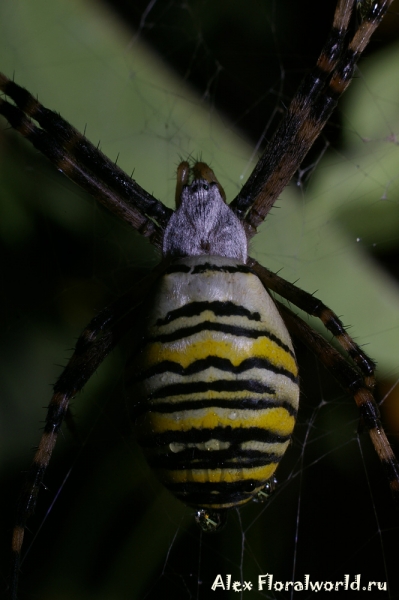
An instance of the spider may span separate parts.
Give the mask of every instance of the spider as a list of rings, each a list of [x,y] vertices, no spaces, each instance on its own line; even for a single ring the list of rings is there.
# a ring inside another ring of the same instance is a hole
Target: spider
[[[214,528],[222,521],[224,510],[267,492],[273,485],[274,471],[283,453],[291,432],[298,399],[297,372],[291,343],[285,329],[302,339],[353,396],[386,472],[394,496],[399,494],[398,465],[381,426],[372,393],[374,382],[374,364],[348,335],[336,315],[320,301],[274,274],[247,256],[246,246],[301,162],[351,80],[355,63],[390,4],[385,1],[361,2],[361,17],[351,38],[349,34],[354,0],[340,0],[337,5],[332,31],[315,68],[305,79],[276,132],[247,182],[228,208],[224,201],[224,192],[212,170],[202,162],[190,167],[185,161],[179,165],[176,192],[177,210],[174,214],[121,171],[58,115],[46,109],[27,92],[4,76],[0,77],[0,88],[17,106],[1,100],[0,111],[14,128],[27,138],[62,171],[150,241],[155,247],[163,249],[164,259],[135,292],[129,292],[95,317],[78,340],[73,357],[55,386],[42,438],[21,497],[13,539],[14,565],[12,597],[16,598],[16,582],[25,524],[35,507],[37,494],[63,419],[69,416],[68,404],[127,330],[134,327],[139,309],[156,286],[170,285],[172,299],[182,285],[178,278],[186,279],[186,285],[200,288],[199,297],[190,295],[190,303],[168,304],[159,314],[162,298],[154,307],[141,352],[130,361],[128,368],[128,390],[136,398],[135,386],[145,388],[140,393],[149,399],[153,414],[177,414],[163,403],[153,402],[166,394],[166,386],[152,388],[155,376],[171,372],[184,377],[196,391],[210,379],[190,379],[193,375],[182,358],[155,360],[155,345],[164,343],[162,336],[176,336],[176,329],[161,329],[181,318],[180,338],[187,341],[191,336],[190,328],[204,329],[200,316],[207,312],[207,347],[219,340],[214,332],[223,330],[223,335],[258,339],[260,333],[274,346],[247,359],[240,352],[238,364],[242,370],[251,369],[251,388],[242,402],[240,377],[229,379],[219,374],[233,371],[218,349],[195,362],[209,360],[196,371],[215,370],[219,372],[212,391],[219,394],[221,382],[234,381],[223,388],[224,397],[216,407],[225,411],[224,402],[241,413],[234,417],[241,426],[243,418],[249,418],[242,429],[254,427],[264,430],[261,442],[274,448],[251,447],[252,440],[224,439],[214,424],[207,426],[214,431],[204,439],[185,439],[182,428],[172,437],[170,425],[162,424],[162,417],[154,421],[141,402],[135,407],[141,440],[153,465],[164,472],[164,481],[177,495],[198,508],[197,518],[204,528]],[[271,307],[264,316],[262,310],[267,297],[265,288],[273,291],[322,321],[348,355],[347,360],[283,304],[278,303],[278,313]],[[231,486],[218,486],[211,478],[204,483],[205,455],[221,453],[216,469],[226,478],[225,463],[233,458],[228,454],[229,445],[241,446],[239,459],[247,462],[243,470],[254,472],[233,481]],[[233,288],[259,286],[253,296],[262,300],[249,310],[241,292],[232,299],[222,295],[227,280]],[[270,421],[261,427],[251,414],[260,410],[282,412],[285,429],[279,419],[276,433]],[[152,427],[162,430],[175,458],[182,452],[183,463],[173,461],[159,439],[148,434]],[[190,390],[184,397],[179,389],[170,396],[183,404],[182,411],[188,411]],[[199,432],[202,427],[193,425],[194,417],[179,413],[177,421],[186,421],[186,427]],[[205,277],[219,293],[213,305],[206,294]],[[287,395],[271,404],[271,387],[282,387]],[[197,480],[179,479],[175,472],[184,473],[201,471]],[[207,409],[205,399],[201,397],[198,411]],[[191,358],[192,346],[190,342],[183,352]],[[263,371],[272,372],[274,378],[263,379]],[[277,382],[278,378],[290,381],[289,386]],[[284,355],[275,359],[277,346]],[[196,276],[194,284],[188,283],[188,276]],[[238,362],[230,353],[228,363]],[[187,233],[192,221],[195,225],[192,233]],[[232,316],[238,318],[231,327]]]

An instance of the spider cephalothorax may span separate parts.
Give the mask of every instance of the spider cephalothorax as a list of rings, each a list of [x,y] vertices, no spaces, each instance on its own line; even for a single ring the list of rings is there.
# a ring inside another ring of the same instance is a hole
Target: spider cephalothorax
[[[178,173],[177,191],[181,191],[180,197],[176,199],[177,209],[170,219],[164,233],[163,242],[163,253],[165,257],[175,257],[205,255],[224,256],[246,262],[247,256],[247,240],[245,231],[241,222],[225,202],[224,192],[211,169],[204,163],[199,162],[194,165],[192,170],[194,178],[190,185],[187,178],[190,170],[187,162],[179,164]]]

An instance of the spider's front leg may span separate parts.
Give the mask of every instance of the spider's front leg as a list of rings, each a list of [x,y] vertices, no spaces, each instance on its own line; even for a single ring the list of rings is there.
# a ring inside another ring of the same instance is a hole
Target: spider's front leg
[[[29,91],[7,78],[4,74],[0,73],[0,91],[13,100],[15,105],[0,98],[0,114],[4,116],[12,127],[28,140],[62,172],[99,202],[149,240],[159,248],[163,230],[171,215],[172,211],[146,191],[109,159],[84,136],[58,114],[42,105]]]
[[[96,316],[84,330],[78,340],[73,354],[66,367],[54,386],[54,393],[49,404],[42,436],[31,466],[27,473],[26,480],[18,501],[16,519],[12,537],[12,558],[10,592],[10,600],[16,600],[21,552],[27,520],[34,513],[38,495],[46,469],[50,461],[60,428],[68,413],[69,402],[84,386],[109,353],[120,340],[134,325],[137,320],[136,310],[144,300],[153,284],[168,265],[164,261],[132,291],[128,292]]]
[[[374,32],[391,5],[392,0],[338,0],[336,7],[331,31],[315,66],[305,77],[291,102],[289,107],[250,176],[230,206],[243,222],[249,239],[254,236],[258,227],[265,218],[285,187],[291,179],[330,117],[338,101],[352,80],[356,64]]]

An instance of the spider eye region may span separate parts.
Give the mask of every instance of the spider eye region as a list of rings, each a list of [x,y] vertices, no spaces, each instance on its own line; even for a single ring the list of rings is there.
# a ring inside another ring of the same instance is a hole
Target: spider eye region
[[[225,202],[223,195],[224,193],[212,170],[203,163],[198,163],[193,167],[194,180],[189,184],[178,180],[177,186],[178,192],[178,207],[170,219],[164,233],[163,246],[163,253],[165,257],[177,257],[211,255],[237,259],[245,263],[247,259],[247,237],[241,222]],[[199,170],[198,165],[204,165],[208,171],[204,173],[204,169]]]
[[[201,180],[199,181],[195,181],[190,185],[192,186],[186,186],[190,188],[191,194],[193,194],[199,191],[200,190],[208,191],[210,187],[209,184]]]

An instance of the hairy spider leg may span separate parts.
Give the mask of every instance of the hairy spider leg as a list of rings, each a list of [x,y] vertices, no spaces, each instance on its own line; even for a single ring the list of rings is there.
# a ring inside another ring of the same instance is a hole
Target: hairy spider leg
[[[46,108],[32,96],[29,92],[0,73],[0,89],[15,102],[16,106],[0,98],[0,112],[18,132],[26,138],[41,152],[55,164],[56,168],[89,193],[107,208],[130,225],[157,247],[161,246],[162,232],[173,211],[165,206],[148,193],[109,159],[84,136],[58,114]],[[41,127],[36,126],[31,119],[36,120]]]
[[[399,465],[381,423],[379,409],[371,391],[368,387],[360,373],[348,363],[342,355],[329,344],[326,340],[283,304],[276,302],[286,325],[292,335],[297,336],[319,359],[333,376],[342,388],[354,398],[359,410],[361,421],[367,428],[372,442],[386,474],[395,503],[399,506]]]
[[[393,0],[361,0],[362,10],[352,38],[348,37],[348,29],[351,19],[356,20],[353,11],[356,0],[339,0],[335,12],[333,24],[329,37],[315,66],[302,82],[289,107],[249,178],[230,206],[243,222],[249,239],[256,234],[257,227],[261,224],[283,190],[289,182],[331,115],[339,99],[352,80],[355,66],[360,56]]]
[[[361,371],[365,379],[365,383],[369,389],[373,389],[375,383],[374,372],[376,364],[354,341],[346,331],[342,322],[335,313],[320,300],[311,294],[290,283],[269,270],[250,258],[248,264],[261,280],[267,289],[272,290],[308,314],[316,317],[321,320],[326,329],[332,333],[340,345],[347,353]]]
[[[25,483],[17,503],[16,523],[12,534],[12,556],[10,594],[11,600],[16,600],[21,551],[27,521],[35,511],[38,494],[57,439],[60,428],[66,416],[70,401],[83,387],[109,353],[126,333],[133,327],[137,318],[136,310],[144,300],[154,283],[167,266],[167,260],[157,266],[152,273],[142,280],[137,288],[129,291],[94,317],[79,337],[72,357],[54,386],[54,393],[49,404],[43,433],[30,468],[27,473]]]

